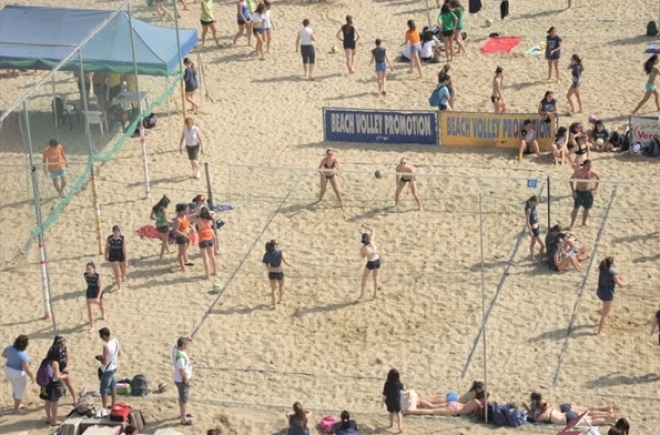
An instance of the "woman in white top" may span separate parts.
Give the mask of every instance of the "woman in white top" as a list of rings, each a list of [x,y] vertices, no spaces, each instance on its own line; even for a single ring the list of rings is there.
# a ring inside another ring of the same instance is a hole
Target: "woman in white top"
[[[271,4],[269,0],[264,0],[264,4],[266,8],[264,19],[264,39],[266,46],[266,53],[269,53],[272,39],[272,33],[275,29],[274,28],[274,22],[272,17]]]
[[[201,132],[198,127],[194,125],[194,121],[191,117],[186,118],[180,141],[180,153],[183,153],[183,145],[185,141],[187,154],[191,164],[192,172],[192,177],[198,179],[201,177],[199,169],[198,158],[199,153],[203,154],[204,150]]]
[[[264,47],[264,40],[266,7],[264,3],[259,3],[257,7],[251,16],[252,26],[252,31],[256,39],[256,53],[261,55],[260,60],[265,60]]]
[[[374,283],[373,299],[376,299],[378,287],[378,271],[381,265],[380,258],[375,243],[375,230],[364,224],[361,226],[367,231],[362,234],[361,240],[362,246],[360,250],[361,258],[366,258],[367,262],[364,268],[359,299],[363,297],[369,275],[373,273],[373,285]]]
[[[313,76],[315,67],[315,48],[314,43],[316,40],[315,32],[309,27],[310,23],[310,19],[304,19],[302,23],[303,24],[303,28],[299,30],[296,40],[296,52],[300,52],[302,56],[304,72],[304,76],[309,78],[310,80],[314,80]]]
[[[564,164],[568,153],[568,147],[569,133],[567,127],[559,127],[557,131],[555,139],[551,145],[552,147],[553,156],[555,165]]]

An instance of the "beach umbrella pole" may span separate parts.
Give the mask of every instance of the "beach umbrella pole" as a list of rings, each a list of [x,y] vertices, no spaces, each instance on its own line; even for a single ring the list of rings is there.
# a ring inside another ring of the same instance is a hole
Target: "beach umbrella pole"
[[[430,31],[432,26],[431,22],[431,19],[429,2],[428,0],[424,0],[426,1],[426,11],[427,13],[428,27]]]

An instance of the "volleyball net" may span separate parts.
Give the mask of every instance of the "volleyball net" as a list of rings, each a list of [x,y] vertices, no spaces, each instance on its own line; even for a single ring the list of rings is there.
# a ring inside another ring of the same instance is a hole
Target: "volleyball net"
[[[486,377],[493,387],[503,391],[511,381],[534,388],[540,383],[585,400],[605,402],[607,397],[659,398],[651,382],[631,385],[625,380],[644,379],[653,363],[657,337],[648,335],[648,320],[658,307],[648,307],[649,292],[660,280],[651,270],[660,270],[659,205],[641,201],[635,190],[649,184],[604,180],[599,186],[588,228],[577,224],[573,229],[592,257],[581,264],[585,272],[558,273],[530,261],[530,238],[525,227],[525,202],[534,194],[542,199],[538,209],[543,239],[547,231],[547,222],[567,226],[574,203],[567,181],[531,172],[512,177],[469,174],[443,173],[443,167],[422,167],[415,177],[425,211],[420,212],[406,185],[398,208],[394,209],[395,173],[385,171],[381,180],[362,165],[345,162],[339,180],[344,209],[340,207],[329,182],[323,201],[317,202],[321,174],[307,168],[282,168],[248,165],[228,165],[226,177],[226,200],[237,206],[231,219],[241,224],[236,233],[229,224],[220,237],[230,252],[242,252],[248,238],[254,238],[256,249],[230,266],[236,271],[227,290],[264,287],[263,271],[259,266],[263,243],[276,238],[297,267],[287,270],[289,293],[302,307],[296,310],[291,329],[268,332],[269,340],[263,340],[262,325],[245,317],[233,325],[229,306],[217,313],[225,334],[236,336],[247,352],[276,358],[290,340],[309,351],[300,362],[290,355],[285,358],[304,376],[323,378],[334,374],[352,384],[357,377],[365,392],[379,381],[373,363],[358,357],[347,362],[349,369],[335,373],[333,366],[320,371],[317,363],[325,357],[314,353],[324,342],[341,340],[343,348],[358,347],[368,354],[380,356],[379,339],[398,340],[415,349],[415,357],[387,354],[387,362],[405,372],[409,384],[418,389],[426,385],[460,385]],[[583,353],[581,345],[595,339],[595,325],[599,317],[600,302],[595,297],[598,261],[609,255],[616,256],[619,273],[636,284],[617,293],[617,305],[622,310],[613,313],[608,332],[636,342],[634,351],[608,342],[597,358]],[[383,265],[380,271],[381,296],[398,305],[397,315],[390,319],[373,310],[360,314],[349,299],[358,294],[364,266],[358,256],[361,222],[376,228]],[[239,376],[245,383],[268,372],[268,367],[215,367],[210,363],[207,368],[219,376]],[[446,363],[446,355],[453,355],[451,365],[441,370],[432,367]],[[489,345],[488,337],[495,336],[497,345]],[[635,364],[618,355],[630,355]]]

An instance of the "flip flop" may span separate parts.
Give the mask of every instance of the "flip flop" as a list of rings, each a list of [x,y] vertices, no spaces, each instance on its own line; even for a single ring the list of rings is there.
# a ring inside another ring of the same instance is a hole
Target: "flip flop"
[[[193,421],[189,419],[189,420],[184,421],[186,422],[181,422],[180,425],[185,426],[191,426],[193,425]]]

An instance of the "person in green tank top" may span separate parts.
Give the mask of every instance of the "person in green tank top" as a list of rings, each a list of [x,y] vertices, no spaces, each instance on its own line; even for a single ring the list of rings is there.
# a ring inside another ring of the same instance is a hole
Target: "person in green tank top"
[[[159,202],[153,207],[150,218],[155,221],[155,225],[161,237],[161,247],[159,260],[163,258],[164,253],[170,253],[169,246],[169,235],[170,231],[166,209],[170,202],[169,198],[167,196],[163,196]]]
[[[201,14],[200,21],[202,26],[201,45],[203,46],[205,42],[206,35],[210,27],[212,34],[213,38],[215,41],[217,46],[220,47],[221,46],[217,35],[217,30],[215,24],[213,6],[213,0],[201,0]]]
[[[458,19],[451,9],[448,3],[444,3],[439,14],[437,21],[442,31],[443,42],[445,47],[446,61],[449,62],[453,59],[454,54],[453,47],[453,41],[458,23]]]
[[[458,22],[455,30],[454,39],[458,47],[457,54],[467,53],[465,45],[463,40],[462,33],[465,27],[465,9],[460,2],[460,0],[450,0],[449,4],[451,9],[453,13],[457,18]]]

